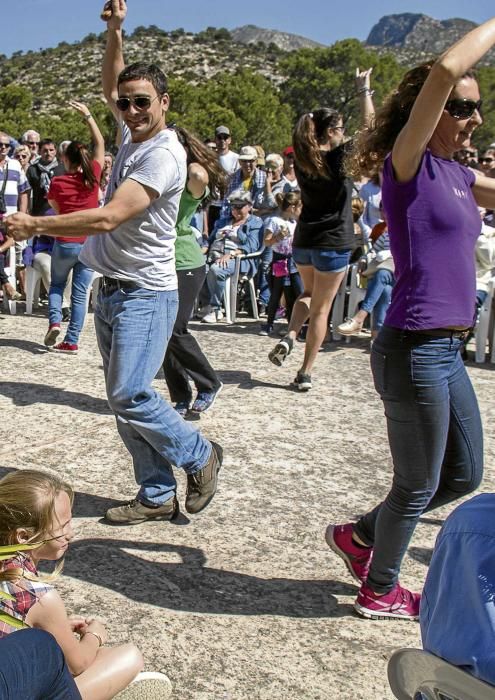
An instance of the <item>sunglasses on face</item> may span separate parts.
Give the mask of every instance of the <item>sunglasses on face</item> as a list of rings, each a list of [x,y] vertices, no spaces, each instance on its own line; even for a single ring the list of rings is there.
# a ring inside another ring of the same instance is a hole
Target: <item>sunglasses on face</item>
[[[127,111],[132,104],[136,109],[143,110],[148,109],[155,100],[160,96],[158,95],[153,98],[146,96],[138,96],[130,98],[126,97],[121,97],[116,100],[116,106],[119,110],[123,112]]]
[[[20,153],[22,154],[16,154],[16,158],[21,159],[26,159],[30,157],[28,154]]]
[[[216,135],[216,139],[221,140],[226,140],[230,138],[229,135],[223,134],[218,134],[220,135]]]
[[[445,106],[445,110],[454,118],[459,120],[468,119],[477,111],[481,114],[482,100],[475,101],[468,99],[456,98],[448,101]]]
[[[10,144],[9,143],[1,142],[0,143],[0,148],[9,148]]]
[[[27,145],[31,146],[35,146],[39,145],[39,142],[27,141]]]
[[[492,163],[494,159],[492,158],[494,157],[480,157],[478,160],[478,162],[482,164],[484,163],[489,164],[487,163]]]

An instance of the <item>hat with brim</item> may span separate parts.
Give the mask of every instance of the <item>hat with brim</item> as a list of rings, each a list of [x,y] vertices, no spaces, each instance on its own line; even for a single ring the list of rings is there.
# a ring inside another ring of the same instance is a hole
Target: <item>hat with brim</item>
[[[255,148],[251,146],[245,146],[240,149],[238,159],[241,161],[251,160],[256,161],[258,160],[258,154]]]

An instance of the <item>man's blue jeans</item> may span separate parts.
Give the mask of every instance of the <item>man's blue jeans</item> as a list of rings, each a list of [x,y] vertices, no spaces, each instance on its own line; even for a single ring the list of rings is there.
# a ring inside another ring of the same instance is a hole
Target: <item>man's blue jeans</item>
[[[188,475],[197,472],[205,466],[211,451],[211,444],[176,412],[151,385],[163,362],[166,347],[174,326],[178,305],[177,291],[154,291],[134,286],[127,288],[106,288],[101,284],[95,310],[95,323],[98,343],[103,362],[109,404],[116,416],[118,431],[133,460],[136,481],[140,486],[137,498],[145,504],[163,504],[175,495],[176,483],[172,467],[182,468]]]
[[[394,274],[390,271],[385,269],[379,269],[367,283],[366,294],[364,299],[360,306],[361,310],[367,311],[370,315],[373,311],[373,330],[379,330],[383,325],[388,307],[390,303],[392,291],[395,284]]]
[[[375,547],[367,584],[379,594],[391,591],[398,579],[400,565],[417,522],[423,513],[467,495],[480,485],[483,469],[483,438],[481,420],[476,397],[459,352],[462,341],[456,338],[438,337],[404,331],[384,325],[372,347],[371,364],[375,386],[384,404],[389,442],[394,468],[392,487],[385,500],[358,521],[355,530],[364,543]]]
[[[208,290],[210,295],[209,304],[215,309],[219,309],[222,307],[223,297],[225,289],[226,280],[230,278],[234,273],[235,265],[235,260],[230,259],[225,267],[221,266],[214,262],[209,268],[206,279]]]
[[[52,635],[39,629],[27,629],[14,632],[0,640],[0,699],[5,700],[81,700],[81,696],[71,675],[66,665],[63,654]]]
[[[65,341],[72,344],[77,344],[83,326],[87,308],[87,292],[93,278],[94,272],[80,262],[78,257],[82,247],[81,243],[72,243],[55,241],[51,257],[51,281],[49,293],[49,325],[62,322],[62,303],[64,291],[70,271],[72,270],[71,311],[71,317],[65,337]]]

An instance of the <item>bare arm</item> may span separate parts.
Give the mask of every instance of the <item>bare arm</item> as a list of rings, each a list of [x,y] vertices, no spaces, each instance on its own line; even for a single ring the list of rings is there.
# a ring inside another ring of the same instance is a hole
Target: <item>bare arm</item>
[[[188,170],[186,186],[188,192],[196,199],[200,199],[204,196],[209,180],[208,173],[204,167],[197,163],[192,163],[188,166]]]
[[[45,594],[29,611],[26,617],[26,621],[30,626],[45,630],[53,635],[61,648],[68,666],[73,675],[78,676],[89,667],[95,660],[100,644],[95,634],[100,636],[104,644],[106,640],[106,633],[103,625],[95,621],[90,622],[84,629],[94,632],[94,634],[87,634],[78,639],[74,635],[72,626],[70,622],[63,602],[58,593],[54,589]]]
[[[73,100],[68,103],[86,119],[91,135],[93,146],[93,154],[94,160],[98,162],[101,168],[103,168],[105,152],[105,145],[103,136],[96,121],[87,106],[84,104]]]
[[[15,214],[7,218],[5,222],[7,233],[16,240],[25,240],[41,232],[53,237],[66,236],[84,236],[100,234],[112,231],[121,224],[143,212],[154,200],[159,195],[156,191],[129,178],[117,189],[110,202],[101,208],[89,209],[57,216],[32,217],[26,214]]]
[[[22,212],[23,213],[27,213],[28,209],[29,201],[29,192],[24,192],[19,195],[18,200],[18,211]]]
[[[473,194],[476,201],[479,206],[489,209],[495,209],[495,179],[476,173],[476,179],[472,189]]]
[[[362,71],[357,67],[355,81],[360,105],[361,121],[362,128],[370,127],[374,118],[375,110],[372,97],[373,93],[370,86],[370,80],[372,68]]]
[[[127,9],[125,0],[112,0],[112,17],[107,23],[107,40],[102,69],[102,82],[103,92],[109,106],[117,120],[120,122],[120,115],[116,107],[115,102],[118,96],[117,81],[119,74],[125,67],[123,55],[122,25],[126,15]]]
[[[427,146],[440,119],[447,100],[454,86],[470,68],[476,64],[495,43],[495,19],[491,19],[470,32],[445,52],[434,64],[414,104],[407,123],[402,130],[397,139],[392,152],[392,162],[397,179],[401,182],[406,182],[414,177]]]

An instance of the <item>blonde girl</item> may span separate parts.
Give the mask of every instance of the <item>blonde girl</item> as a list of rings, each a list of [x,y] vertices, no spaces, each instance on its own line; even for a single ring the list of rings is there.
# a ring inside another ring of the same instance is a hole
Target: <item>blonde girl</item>
[[[68,617],[63,601],[51,583],[62,570],[64,556],[73,537],[71,506],[73,502],[73,492],[70,486],[57,477],[36,470],[25,470],[11,473],[0,480],[0,551],[9,546],[13,548],[11,557],[0,561],[0,639],[22,626],[39,628],[52,634],[61,648],[83,700],[109,700],[135,680],[145,683],[138,675],[144,665],[142,655],[134,644],[126,644],[110,648],[105,646],[108,636],[105,627],[96,618]],[[38,565],[41,560],[59,561],[53,574],[46,576],[38,574]],[[170,682],[163,676],[160,694],[148,696],[162,698],[169,696]],[[142,674],[155,676],[152,682],[156,685],[163,674]],[[119,698],[134,696],[123,694]]]

